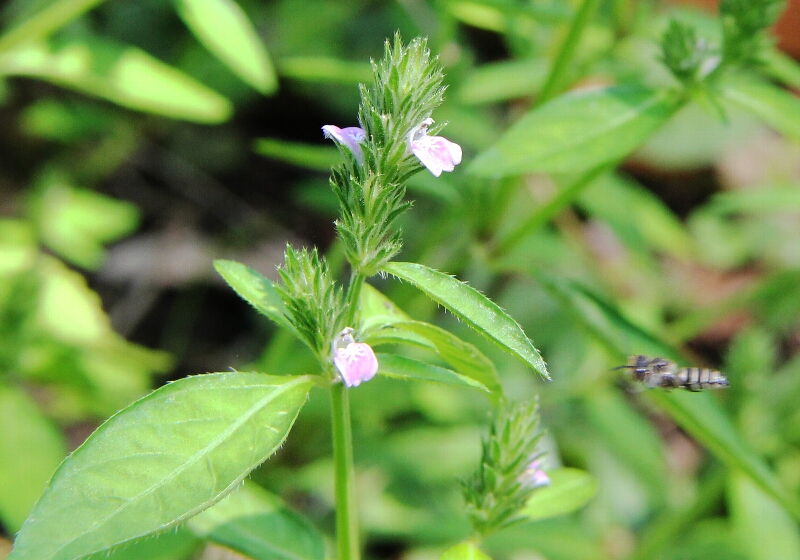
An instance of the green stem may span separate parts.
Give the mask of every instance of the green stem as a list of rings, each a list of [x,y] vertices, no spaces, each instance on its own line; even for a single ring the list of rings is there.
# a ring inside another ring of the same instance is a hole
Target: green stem
[[[499,241],[492,253],[495,258],[504,255],[511,250],[530,233],[543,226],[574,200],[580,192],[584,188],[603,172],[610,168],[614,164],[605,164],[592,169],[581,176],[574,182],[561,190],[549,201],[538,209],[522,223]]]
[[[347,389],[342,383],[336,383],[331,388],[331,411],[332,417],[333,451],[335,470],[336,530],[337,536],[338,560],[359,560],[360,556],[353,459],[352,431],[350,417],[349,397]]]
[[[335,477],[336,524],[338,560],[359,560],[360,552],[353,455],[352,432],[348,389],[341,383],[335,383],[331,388],[332,433]],[[358,301],[361,289],[365,280],[364,276],[353,271],[347,291],[344,326],[353,327],[358,308]]]
[[[538,99],[538,104],[543,104],[556,95],[561,87],[568,65],[571,63],[581,37],[600,0],[583,0],[581,5],[572,22],[571,26],[552,67]]]

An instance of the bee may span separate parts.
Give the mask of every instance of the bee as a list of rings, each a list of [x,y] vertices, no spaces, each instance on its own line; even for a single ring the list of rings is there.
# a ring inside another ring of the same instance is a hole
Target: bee
[[[731,384],[721,372],[710,368],[690,367],[679,367],[673,362],[664,358],[650,357],[642,355],[629,356],[628,364],[614,369],[631,369],[634,380],[649,388],[659,387],[668,389],[675,388],[683,388],[694,392],[706,389],[725,388]]]

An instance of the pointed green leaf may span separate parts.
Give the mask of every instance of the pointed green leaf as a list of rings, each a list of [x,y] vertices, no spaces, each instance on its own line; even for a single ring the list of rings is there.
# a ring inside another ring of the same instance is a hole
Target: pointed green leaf
[[[489,556],[482,551],[473,543],[461,543],[448,549],[440,556],[439,560],[492,560]]]
[[[73,41],[55,50],[42,43],[30,43],[0,55],[0,74],[27,76],[44,80],[102,98],[131,109],[199,123],[218,123],[229,119],[233,109],[229,100],[176,68],[166,64],[137,48],[120,46],[106,39],[93,38],[89,40]]]
[[[486,177],[500,177],[531,172],[556,173],[578,173],[623,159],[637,148],[676,111],[680,104],[674,96],[666,92],[638,86],[620,86],[600,89],[584,90],[566,94],[533,110],[512,126],[493,147],[478,155],[469,168],[470,172]]]
[[[24,393],[18,389],[0,384],[0,458],[0,519],[7,530],[12,534],[19,530],[34,504],[44,490],[47,482],[66,454],[66,445],[60,433],[52,423],[40,413],[35,403]]]
[[[308,169],[328,172],[332,166],[342,162],[342,156],[338,149],[332,146],[321,146],[313,144],[294,142],[269,138],[261,138],[254,141],[253,150],[260,155]]]
[[[179,15],[199,41],[230,68],[239,77],[263,94],[268,95],[276,91],[278,86],[277,78],[269,56],[252,24],[240,6],[232,0],[175,0]]]
[[[19,44],[30,42],[42,39],[72,20],[105,0],[56,0],[46,3],[40,2],[30,3],[35,11],[31,13],[24,13],[19,19],[19,24],[14,26],[0,37],[0,52],[8,50]]]
[[[531,521],[553,517],[574,511],[585,505],[597,493],[597,481],[590,473],[581,470],[572,468],[561,468],[546,473],[550,479],[550,484],[536,490],[520,513]]]
[[[473,345],[466,342],[450,332],[431,324],[418,321],[404,321],[393,324],[394,329],[404,330],[423,337],[432,344],[437,354],[458,372],[477,381],[488,388],[491,392],[501,394],[502,390],[498,373],[493,363]]]
[[[766,82],[755,79],[740,79],[728,79],[723,83],[722,94],[725,99],[749,111],[762,119],[769,125],[793,140],[800,140],[800,99],[794,95]]]
[[[379,366],[378,373],[390,377],[401,379],[412,379],[437,382],[450,385],[458,385],[474,387],[489,392],[488,388],[477,381],[451,370],[432,365],[413,359],[392,354],[385,354],[377,353],[377,357]]]
[[[293,326],[286,317],[284,303],[271,281],[256,271],[238,262],[226,260],[216,260],[213,265],[217,271],[234,290],[241,297],[257,310],[277,324],[297,334]]]
[[[740,472],[734,471],[729,481],[728,504],[733,533],[750,560],[770,560],[782,558],[800,558],[800,532],[797,524],[777,502]]]
[[[127,541],[168,529],[216,503],[237,487],[248,473],[275,452],[285,439],[310,390],[313,381],[308,377],[278,377],[261,374],[236,372],[201,375],[182,379],[157,390],[115,415],[94,432],[59,468],[19,534],[9,560],[69,560],[105,550]]]
[[[383,270],[388,273],[411,283],[424,292],[431,298],[483,335],[522,360],[544,378],[549,379],[545,363],[538,351],[517,322],[496,304],[475,289],[446,274],[415,263],[392,262],[384,265]]]
[[[325,544],[322,536],[306,518],[288,509],[280,499],[255,484],[245,483],[242,487],[233,492],[221,501],[188,521],[187,525],[199,536],[232,549],[256,560],[325,560]]]
[[[399,321],[406,321],[411,320],[411,317],[401,310],[397,305],[375,288],[365,282],[359,295],[359,309],[361,321],[361,332],[367,334],[379,331],[384,328],[392,325]]]

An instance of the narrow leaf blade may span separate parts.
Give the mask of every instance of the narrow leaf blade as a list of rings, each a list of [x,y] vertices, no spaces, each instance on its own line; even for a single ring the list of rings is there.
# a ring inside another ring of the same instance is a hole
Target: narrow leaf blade
[[[9,560],[69,560],[105,550],[130,540],[167,529],[211,506],[232,491],[249,472],[269,457],[284,441],[312,385],[310,377],[277,377],[254,373],[218,373],[185,378],[157,390],[115,415],[94,432],[59,468],[19,534]]]
[[[383,270],[392,275],[409,282],[424,292],[434,300],[480,333],[523,361],[543,377],[550,380],[544,361],[538,351],[517,322],[497,305],[475,289],[446,274],[415,263],[392,262],[384,265]]]
[[[392,354],[382,354],[377,354],[379,367],[378,373],[390,377],[401,379],[413,379],[425,381],[431,381],[451,385],[459,385],[477,388],[489,392],[489,389],[477,381],[454,371],[409,358]]]
[[[284,304],[278,293],[273,286],[271,281],[256,271],[238,262],[226,260],[216,260],[213,265],[217,271],[236,293],[261,313],[277,324],[296,333],[295,329],[286,317]]]
[[[566,94],[533,110],[512,126],[495,145],[479,155],[469,168],[471,172],[484,177],[500,177],[531,172],[556,173],[578,173],[623,159],[637,148],[664,122],[676,111],[681,103],[668,92],[637,86],[619,86]]]
[[[240,6],[232,0],[177,0],[178,13],[198,40],[242,79],[264,95],[268,95],[277,91],[278,83],[274,68],[267,52],[259,38],[255,29]]]

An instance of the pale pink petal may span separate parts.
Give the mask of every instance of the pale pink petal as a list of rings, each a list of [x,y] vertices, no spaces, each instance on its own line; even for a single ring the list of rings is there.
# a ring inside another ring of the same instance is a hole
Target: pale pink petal
[[[332,138],[338,143],[345,146],[353,155],[360,164],[363,164],[363,152],[360,143],[366,138],[366,134],[364,130],[358,127],[347,127],[342,129],[334,125],[326,125],[321,128],[326,138]]]
[[[444,171],[450,172],[462,161],[462,151],[459,145],[439,136],[427,136],[427,129],[434,121],[430,118],[426,118],[422,123],[410,131],[408,137],[409,149],[432,174],[437,177]]]
[[[363,381],[367,381],[373,378],[377,372],[378,368],[378,361],[372,349],[368,344],[364,343],[351,342],[345,348],[337,348],[333,361],[339,371],[346,386],[351,387],[358,386]]]
[[[545,471],[541,469],[541,463],[537,460],[533,460],[519,478],[519,483],[530,488],[536,488],[549,485],[550,484],[550,480]]]

